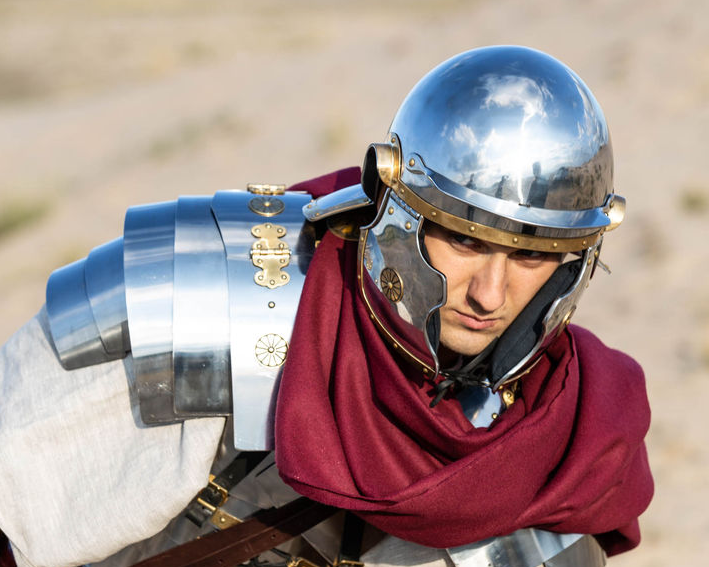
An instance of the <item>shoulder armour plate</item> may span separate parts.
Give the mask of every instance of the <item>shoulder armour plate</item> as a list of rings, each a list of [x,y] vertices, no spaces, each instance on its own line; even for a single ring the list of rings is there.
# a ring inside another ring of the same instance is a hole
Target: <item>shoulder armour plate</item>
[[[361,184],[357,184],[349,187],[344,188],[318,198],[309,203],[304,207],[303,212],[305,216],[309,221],[313,222],[374,204],[372,200],[367,196]]]
[[[235,446],[248,451],[273,448],[271,425],[277,380],[285,357],[306,272],[315,248],[315,232],[301,211],[312,199],[306,193],[263,194],[241,191],[220,191],[212,197],[182,197],[175,201],[130,208],[126,215],[123,237],[92,251],[87,258],[53,272],[47,284],[47,308],[53,340],[63,367],[71,369],[121,358],[132,351],[142,419],[146,423],[169,423],[200,416],[234,415]]]

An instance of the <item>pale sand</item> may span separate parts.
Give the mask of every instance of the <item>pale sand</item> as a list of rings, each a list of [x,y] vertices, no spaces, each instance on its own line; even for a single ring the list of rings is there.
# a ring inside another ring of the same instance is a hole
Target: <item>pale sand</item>
[[[647,443],[657,485],[655,499],[642,519],[644,540],[639,549],[609,562],[616,566],[705,565],[709,554],[709,453],[705,443],[709,412],[702,408],[709,391],[709,305],[707,223],[709,219],[709,3],[705,1],[584,1],[364,2],[288,1],[195,3],[156,1],[149,10],[136,0],[5,1],[0,4],[0,208],[12,201],[49,203],[43,220],[0,238],[0,342],[42,305],[45,280],[51,271],[121,233],[124,210],[131,205],[243,186],[250,181],[291,183],[341,167],[360,164],[368,142],[381,140],[400,101],[417,79],[437,63],[467,48],[494,43],[526,44],[551,53],[573,67],[591,87],[604,108],[612,132],[616,163],[616,190],[628,199],[628,217],[621,228],[607,237],[602,257],[614,273],[596,275],[574,321],[593,328],[606,342],[635,356],[645,366],[654,419]]]

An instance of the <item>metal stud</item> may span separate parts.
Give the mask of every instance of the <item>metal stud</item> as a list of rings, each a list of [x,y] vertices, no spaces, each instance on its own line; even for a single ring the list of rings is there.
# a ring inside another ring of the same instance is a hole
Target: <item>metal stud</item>
[[[502,397],[503,401],[508,408],[514,401],[514,393],[510,390],[505,388],[502,392]]]

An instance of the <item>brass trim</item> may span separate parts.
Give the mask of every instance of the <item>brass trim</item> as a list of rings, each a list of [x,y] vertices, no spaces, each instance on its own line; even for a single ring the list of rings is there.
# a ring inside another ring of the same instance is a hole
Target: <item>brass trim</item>
[[[235,516],[225,511],[218,507],[210,519],[210,523],[216,527],[221,530],[226,529],[235,525],[242,523],[242,520]]]
[[[285,227],[269,223],[253,226],[251,230],[252,235],[259,239],[251,247],[251,257],[253,265],[260,269],[254,276],[254,281],[258,285],[272,289],[285,285],[290,281],[290,275],[280,270],[289,265],[291,254],[288,244],[280,240],[287,232]]]
[[[494,228],[458,217],[432,205],[420,197],[400,181],[398,181],[392,185],[392,190],[410,207],[429,220],[456,232],[469,235],[497,244],[516,248],[547,252],[573,252],[582,250],[592,247],[602,235],[603,229],[599,229],[596,233],[586,236],[570,238],[554,238],[534,236],[510,232]]]
[[[506,408],[508,408],[515,402],[515,397],[514,392],[510,389],[504,388],[501,393],[502,400]]]
[[[286,184],[268,184],[248,183],[246,187],[247,191],[254,194],[263,195],[281,195],[285,194],[286,188]]]

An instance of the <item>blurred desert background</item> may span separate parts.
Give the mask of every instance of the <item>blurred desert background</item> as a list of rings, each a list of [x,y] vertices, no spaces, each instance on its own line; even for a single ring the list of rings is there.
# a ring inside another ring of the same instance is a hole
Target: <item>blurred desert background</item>
[[[124,210],[131,205],[243,187],[249,182],[292,183],[349,165],[360,165],[368,143],[382,140],[399,103],[417,80],[436,64],[465,49],[488,44],[524,44],[549,52],[576,70],[596,94],[609,121],[615,153],[616,191],[628,199],[626,222],[606,238],[602,258],[612,269],[611,277],[598,270],[574,320],[592,328],[606,343],[633,354],[645,367],[654,419],[647,442],[656,482],[656,498],[641,519],[644,540],[637,550],[610,560],[610,566],[702,566],[709,562],[709,234],[709,7],[707,0],[494,0],[286,1],[0,0],[0,344],[42,306],[45,281],[53,269],[86,255],[92,247],[121,235]],[[615,395],[625,396],[622,382]]]

